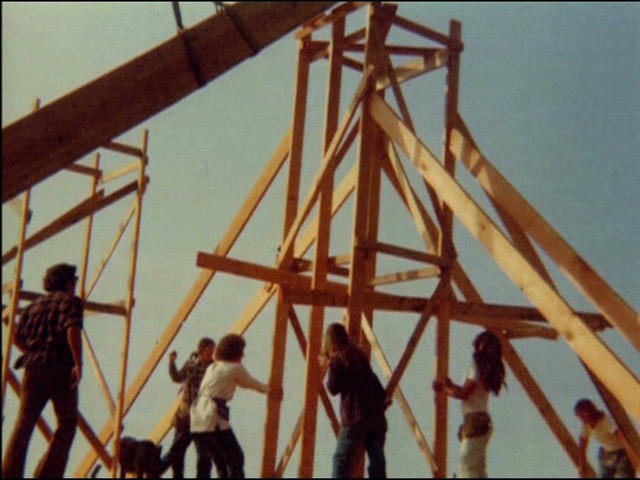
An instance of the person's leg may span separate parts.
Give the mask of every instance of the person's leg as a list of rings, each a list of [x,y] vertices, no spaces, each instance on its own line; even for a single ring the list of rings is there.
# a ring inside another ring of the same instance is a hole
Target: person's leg
[[[598,451],[599,468],[600,472],[600,478],[614,478],[616,473],[615,458],[610,453],[605,451],[601,446]]]
[[[615,469],[614,478],[634,478],[635,474],[635,470],[629,458],[623,449],[618,451],[617,458],[615,462]]]
[[[460,451],[459,464],[457,474],[458,478],[487,478],[486,467],[486,455],[487,447],[491,434],[491,430],[485,435],[469,438],[462,438],[460,446]]]
[[[42,375],[34,369],[26,368],[20,399],[20,406],[13,432],[8,443],[3,462],[2,473],[2,478],[23,478],[26,453],[32,433],[38,419],[48,400],[48,392],[43,389],[40,384]]]
[[[187,448],[192,439],[189,429],[189,424],[179,419],[176,419],[175,424],[173,441],[168,451],[161,461],[161,471],[163,472],[171,465],[173,473],[173,478],[180,479],[184,478],[184,457]]]
[[[362,443],[362,434],[361,429],[355,426],[346,427],[341,426],[338,436],[336,448],[333,458],[332,478],[348,478],[350,465],[356,450]]]
[[[215,434],[212,432],[202,432],[200,433],[192,433],[191,435],[196,448],[198,459],[209,459],[208,468],[203,467],[205,464],[198,461],[197,466],[197,478],[210,478],[211,474],[211,470],[210,468],[211,464],[212,452],[217,448]],[[218,472],[220,478],[228,478],[228,475],[226,471]]]
[[[78,388],[70,389],[71,379],[71,369],[52,368],[50,373],[53,385],[51,397],[57,421],[57,427],[46,454],[41,460],[34,475],[37,478],[63,478],[72,443],[75,436],[78,414]]]
[[[216,440],[213,445],[223,456],[230,478],[245,478],[244,469],[244,453],[232,429],[230,428],[226,430],[219,430],[214,433]]]
[[[386,437],[387,425],[386,420],[384,417],[373,422],[366,434],[364,440],[364,444],[369,460],[368,472],[369,478],[386,478],[386,462],[384,450],[384,446]]]

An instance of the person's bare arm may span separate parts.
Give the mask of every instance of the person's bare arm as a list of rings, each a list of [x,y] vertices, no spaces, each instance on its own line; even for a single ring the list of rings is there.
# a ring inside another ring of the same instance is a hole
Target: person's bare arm
[[[67,341],[71,351],[74,363],[74,366],[72,370],[72,382],[71,387],[72,389],[77,387],[82,377],[82,350],[81,327],[77,326],[72,326],[67,329]]]
[[[581,435],[578,441],[578,471],[581,477],[586,477],[586,468],[587,464],[586,455],[588,444],[588,438],[584,437]]]
[[[443,390],[445,394],[454,398],[462,400],[466,400],[472,393],[476,387],[477,383],[473,380],[468,378],[462,386],[460,386],[452,382],[450,378],[446,378],[444,382],[436,384],[434,381],[434,388],[436,391]]]

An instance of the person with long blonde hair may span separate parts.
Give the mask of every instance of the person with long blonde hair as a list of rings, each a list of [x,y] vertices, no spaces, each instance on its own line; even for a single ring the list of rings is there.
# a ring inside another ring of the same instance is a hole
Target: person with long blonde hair
[[[504,382],[505,372],[500,341],[494,334],[488,331],[484,331],[476,336],[473,342],[474,349],[472,362],[465,376],[464,382],[461,386],[453,383],[450,378],[436,379],[433,383],[433,387],[436,392],[442,391],[447,395],[460,400],[464,419],[458,434],[460,441],[459,465],[457,471],[457,478],[486,478],[486,451],[493,428],[491,418],[488,412],[488,402],[489,394],[499,395]]]

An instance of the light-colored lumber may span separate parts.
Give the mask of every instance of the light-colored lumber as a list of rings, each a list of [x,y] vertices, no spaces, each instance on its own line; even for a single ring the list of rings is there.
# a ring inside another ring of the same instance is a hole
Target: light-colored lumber
[[[401,388],[398,386],[393,389],[393,394],[406,419],[410,429],[416,440],[420,451],[433,474],[437,468],[434,456],[418,423],[403,393]],[[383,373],[388,381],[392,376],[392,371],[389,363],[374,333],[365,318],[363,318],[362,325],[362,331],[371,346],[374,355]]]
[[[384,101],[378,95],[372,95],[371,112],[378,123],[408,156],[421,173],[456,214],[460,221],[479,242],[483,245],[506,274],[522,291],[527,298],[540,310],[568,344],[635,418],[640,419],[640,383],[630,370],[584,325],[562,298],[556,293],[508,240],[479,207],[446,172],[428,149],[402,123]]]
[[[254,55],[228,15],[216,14],[185,30],[181,36],[175,36],[35,112],[3,128],[2,157],[2,200],[7,200],[85,155],[197,90],[199,86],[186,58],[182,36],[186,37],[196,59],[204,82],[209,82],[247,58]],[[330,7],[335,2],[238,2],[225,8],[233,9],[235,17],[241,20],[245,33],[253,39],[258,48],[265,47],[308,19]]]
[[[337,152],[347,131],[348,127],[356,112],[356,110],[369,86],[370,74],[366,74],[361,82],[333,138],[323,157],[322,163],[312,181],[307,194],[281,245],[281,250],[277,260],[280,265],[285,254],[291,247],[303,223],[306,219],[319,195],[320,189],[327,175],[335,170],[337,164],[341,159]]]
[[[427,38],[427,39],[435,41],[444,45],[448,45],[450,42],[450,38],[443,34],[434,30],[411,21],[396,14],[392,19],[392,23],[404,29]]]
[[[19,291],[22,280],[22,269],[24,256],[26,235],[29,213],[29,209],[31,189],[27,189],[23,195],[22,204],[22,212],[18,234],[16,258],[13,275],[10,302],[8,308],[8,326],[6,332],[6,342],[2,359],[2,383],[1,388],[2,410],[4,411],[6,388],[8,380],[9,366],[14,339],[14,334],[15,318],[19,304]]]
[[[85,291],[85,298],[90,297],[105,268],[119,243],[127,227],[135,212],[135,203],[132,203],[131,207],[127,211],[124,218],[119,225],[114,235],[101,259],[96,267]]]
[[[428,268],[411,270],[382,275],[376,277],[369,282],[369,286],[378,286],[422,279],[435,277],[439,275],[441,271],[439,267],[430,267]]]
[[[143,153],[142,153],[141,149],[117,142],[111,141],[101,146],[102,148],[120,153],[138,158],[143,157]]]
[[[480,152],[460,118],[460,126],[452,132],[452,148],[489,196],[495,200],[523,230],[535,240],[549,256],[563,273],[594,305],[625,338],[640,351],[640,317],[606,282],[560,235],[509,183],[489,162]]]
[[[311,39],[305,37],[303,41],[298,41],[298,49],[295,76],[292,122],[292,132],[290,140],[289,157],[284,203],[284,214],[281,238],[284,239],[291,231],[298,208],[302,155],[304,139],[304,124],[306,116],[310,62],[309,56],[304,53],[304,42]],[[282,293],[279,289],[276,296],[275,319],[274,317],[268,383],[269,389],[275,392],[282,391],[285,362],[287,330],[289,306],[283,302]],[[261,468],[261,475],[265,477],[273,476],[276,461],[280,418],[281,399],[268,395],[264,426]],[[279,266],[283,269],[290,269],[294,251],[293,242],[288,245],[281,245]]]
[[[56,219],[27,238],[24,245],[25,251],[39,244],[66,229],[74,225],[88,216],[97,212],[135,191],[137,187],[137,181],[126,185],[106,196],[102,190],[92,197],[83,201]],[[3,265],[16,256],[17,252],[17,247],[13,247],[3,255],[2,260]]]
[[[439,256],[402,247],[382,242],[377,242],[373,244],[363,243],[359,244],[360,248],[374,250],[378,252],[405,258],[437,265],[443,267],[447,267],[450,263],[449,261]]]
[[[448,51],[445,49],[441,49],[428,56],[406,62],[400,65],[394,69],[394,74],[399,84],[440,68],[446,65],[448,61]],[[376,80],[376,91],[380,92],[391,85],[391,77],[383,75]]]
[[[83,305],[85,311],[118,315],[125,315],[126,310],[122,303],[105,303],[89,301],[85,301]],[[23,300],[32,301],[44,294],[36,292],[21,290],[18,297]]]
[[[298,470],[298,477],[304,478],[313,476],[313,461],[315,453],[318,396],[321,396],[324,406],[333,409],[322,384],[318,359],[320,352],[324,327],[324,306],[313,306],[311,310],[305,351],[305,370],[303,400],[303,413],[300,455]],[[328,78],[325,106],[323,153],[327,151],[338,127],[342,74],[342,51],[337,48],[344,38],[345,23],[344,17],[332,23],[331,43]],[[329,251],[332,196],[334,181],[334,172],[329,172],[320,189],[318,203],[317,225],[312,282],[312,287],[323,289],[327,282],[327,262]],[[298,323],[293,307],[290,307],[290,322]],[[332,418],[332,425],[337,428],[337,421],[334,414]]]
[[[324,14],[320,14],[311,20],[304,22],[303,26],[294,33],[295,39],[300,39],[309,36],[314,31],[319,29],[328,24],[341,20],[347,15],[366,5],[368,2],[346,2],[331,10],[329,13]]]
[[[101,176],[100,180],[100,184],[103,185],[109,182],[126,175],[130,173],[138,170],[141,160],[137,159],[112,171],[106,173]]]
[[[66,167],[65,166],[65,170],[97,178],[100,178],[103,172],[97,168],[88,167],[83,165],[77,164],[71,164]]]

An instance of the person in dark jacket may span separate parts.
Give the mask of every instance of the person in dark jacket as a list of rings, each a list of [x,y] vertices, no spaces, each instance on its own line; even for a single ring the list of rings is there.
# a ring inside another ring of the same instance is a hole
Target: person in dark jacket
[[[25,368],[18,417],[7,447],[2,468],[2,478],[23,478],[27,448],[36,423],[48,401],[52,401],[58,424],[48,449],[36,468],[34,478],[62,478],[65,470],[71,445],[75,435],[78,412],[78,387],[82,372],[82,353],[81,332],[83,325],[83,307],[81,299],[74,295],[77,279],[75,266],[63,263],[52,266],[47,271],[43,281],[44,288],[48,293],[36,299],[23,313],[16,328],[15,341],[24,354],[16,361],[15,368]]]
[[[173,443],[161,462],[161,474],[171,465],[173,472],[173,478],[184,478],[184,459],[186,451],[193,438],[190,432],[190,407],[197,395],[201,381],[208,366],[213,363],[213,355],[215,348],[215,341],[208,337],[202,337],[198,343],[197,352],[193,352],[179,371],[175,364],[178,352],[172,351],[169,356],[169,375],[174,382],[182,384],[182,398],[173,419],[174,433]],[[200,450],[196,443],[197,457],[197,478],[211,478],[211,460],[209,454]],[[215,456],[214,461],[219,474],[226,471],[221,456]]]
[[[384,449],[387,427],[385,410],[388,405],[384,389],[373,371],[365,354],[351,342],[344,326],[338,323],[333,323],[327,329],[323,343],[323,353],[329,361],[327,388],[332,395],[341,394],[340,407],[341,426],[333,459],[332,478],[347,478],[358,452],[364,448],[369,459],[368,472],[370,478],[386,478],[386,463]]]

